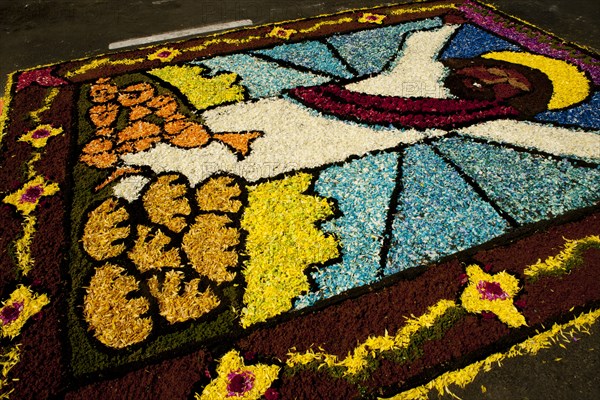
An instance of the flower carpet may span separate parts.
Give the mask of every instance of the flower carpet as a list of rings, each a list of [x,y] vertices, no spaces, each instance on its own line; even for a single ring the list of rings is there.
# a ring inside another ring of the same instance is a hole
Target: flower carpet
[[[590,327],[600,315],[600,64],[596,55],[473,0],[437,1],[353,11],[243,29],[175,43],[40,67],[11,74],[4,98],[0,166],[0,398],[131,399],[420,399],[454,385],[465,385],[503,359],[536,352],[559,339]]]

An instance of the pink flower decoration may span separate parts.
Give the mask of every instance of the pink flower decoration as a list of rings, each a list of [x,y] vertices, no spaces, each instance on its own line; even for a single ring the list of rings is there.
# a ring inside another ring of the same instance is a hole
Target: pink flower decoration
[[[42,128],[35,130],[31,135],[33,139],[38,139],[47,138],[52,133],[50,130],[43,128]]]
[[[242,395],[252,389],[254,385],[255,377],[253,373],[249,371],[241,371],[237,370],[239,371],[229,373],[227,377],[229,381],[227,388],[228,393],[227,397],[237,396]]]
[[[37,186],[33,186],[26,189],[25,193],[23,193],[20,199],[23,204],[25,202],[30,203],[35,203],[43,194],[44,188],[40,185],[35,185]]]
[[[504,291],[498,282],[482,281],[484,280],[478,282],[477,287],[478,292],[481,294],[481,299],[484,300],[491,300],[491,301],[500,299],[501,300],[505,300],[509,298],[509,294]]]
[[[67,84],[68,82],[60,78],[51,75],[51,68],[45,68],[36,70],[23,72],[19,77],[16,90],[17,92],[25,88],[30,86],[31,84],[36,83],[41,86],[47,87],[51,87],[63,85]]]
[[[22,311],[24,307],[24,302],[20,301],[21,302],[17,301],[10,305],[5,306],[0,312],[0,322],[1,320],[4,326],[13,322],[18,318]]]

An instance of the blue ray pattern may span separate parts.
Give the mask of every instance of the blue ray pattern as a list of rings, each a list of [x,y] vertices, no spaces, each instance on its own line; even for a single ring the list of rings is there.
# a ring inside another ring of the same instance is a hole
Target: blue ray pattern
[[[470,24],[464,24],[459,29],[454,37],[441,55],[440,59],[457,58],[471,58],[476,57],[491,51],[502,51],[506,50],[517,51],[523,50],[520,47]]]
[[[233,72],[237,74],[241,77],[241,84],[247,88],[250,98],[258,98],[276,96],[280,95],[284,90],[300,86],[311,86],[327,82],[331,79],[327,77],[280,66],[277,63],[261,60],[246,54],[236,54],[232,55],[214,57],[206,60],[198,61],[192,63],[206,66],[210,68],[212,74],[222,71]]]
[[[396,57],[401,43],[405,35],[409,32],[424,29],[431,29],[442,26],[442,21],[438,18],[437,18],[357,32],[349,34],[333,36],[327,39],[336,49],[341,56],[358,72],[359,76],[381,72],[388,62]]]
[[[577,166],[566,159],[557,160],[543,156],[501,147],[493,144],[482,143],[460,138],[451,138],[439,143],[438,148],[481,186],[488,196],[520,223],[530,223],[555,217],[571,210],[592,205],[600,200],[600,167]]]
[[[435,153],[430,145],[415,145],[406,150],[402,165],[402,187],[392,228],[391,242],[384,273],[388,275],[413,267],[430,263],[442,257],[480,244],[500,235],[509,228],[508,223],[462,179],[456,170]]]
[[[539,121],[550,122],[566,125],[576,125],[583,128],[600,129],[600,93],[597,92],[587,101],[583,103],[565,110],[557,111],[547,111],[536,115],[535,119]]]
[[[321,172],[315,184],[315,192],[322,196],[335,199],[342,216],[324,223],[322,227],[324,232],[335,234],[341,242],[342,262],[337,264],[325,267],[311,274],[319,289],[317,291],[301,297],[296,302],[296,307],[300,308],[312,305],[318,300],[328,298],[349,289],[376,282],[380,266],[380,255],[391,195],[396,185],[398,153],[382,153],[375,155],[370,155],[351,161],[339,166],[332,166]]]
[[[354,77],[324,43],[316,41],[310,41],[292,44],[285,44],[277,46],[271,49],[259,50],[252,53],[265,55],[275,59],[284,61],[313,70],[335,75],[344,78],[349,79]]]

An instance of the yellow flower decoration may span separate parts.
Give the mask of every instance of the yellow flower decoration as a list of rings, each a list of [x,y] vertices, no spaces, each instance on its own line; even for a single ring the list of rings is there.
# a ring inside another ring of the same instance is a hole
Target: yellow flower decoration
[[[526,324],[525,318],[517,309],[512,302],[519,289],[519,283],[518,279],[503,271],[493,275],[486,273],[477,265],[470,265],[466,270],[469,279],[469,283],[461,296],[461,300],[464,308],[468,311],[474,313],[480,313],[486,311],[495,313],[501,321],[511,327],[515,328]]]
[[[288,40],[293,34],[297,33],[297,31],[293,29],[285,29],[281,27],[276,27],[266,36],[282,39]]]
[[[32,291],[24,285],[20,285],[10,296],[8,300],[4,301],[2,307],[0,307],[0,337],[8,337],[13,338],[20,334],[22,328],[30,317],[38,313],[43,307],[49,303],[48,297],[44,294],[38,295],[34,295]]]
[[[42,176],[38,176],[28,182],[19,190],[5,197],[2,202],[13,205],[25,215],[29,215],[37,206],[41,197],[53,195],[60,190],[57,183],[49,183]]]
[[[272,365],[259,364],[250,366],[245,366],[243,359],[236,350],[231,350],[223,356],[217,369],[218,377],[207,385],[201,394],[195,394],[196,400],[220,400],[228,398],[235,400],[239,399],[250,400],[257,400],[261,398],[269,388],[274,380],[278,377],[280,367]]]
[[[171,61],[177,56],[181,54],[181,51],[171,48],[161,48],[146,57],[150,60],[159,60],[164,62],[168,62]]]
[[[40,148],[45,147],[49,138],[60,134],[63,132],[63,128],[54,128],[50,125],[39,125],[34,129],[21,136],[18,141],[29,142],[34,148]]]
[[[367,23],[382,24],[384,19],[387,17],[384,15],[369,13],[364,13],[359,17],[358,22],[363,23]]]

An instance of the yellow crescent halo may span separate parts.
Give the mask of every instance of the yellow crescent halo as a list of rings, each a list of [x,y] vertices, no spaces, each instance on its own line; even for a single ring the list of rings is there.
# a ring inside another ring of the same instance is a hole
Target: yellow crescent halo
[[[482,55],[483,58],[509,62],[522,65],[539,70],[543,73],[548,76],[553,86],[553,93],[547,107],[550,111],[569,107],[586,99],[590,92],[590,83],[585,74],[574,65],[562,60],[558,60],[545,56],[524,52],[500,51],[498,52],[492,52]]]

